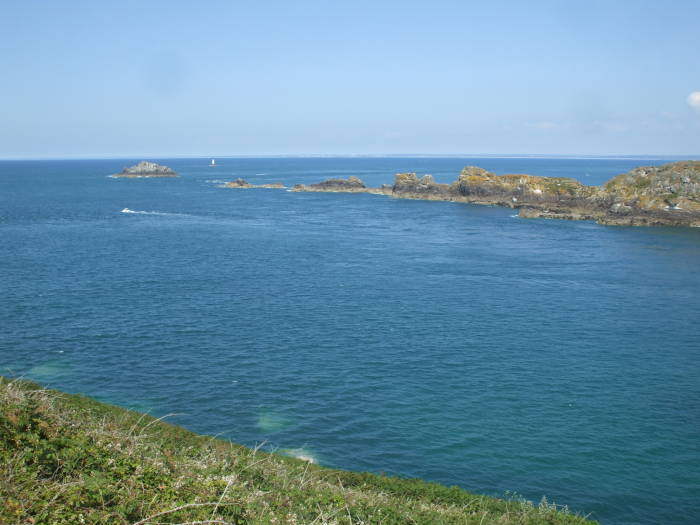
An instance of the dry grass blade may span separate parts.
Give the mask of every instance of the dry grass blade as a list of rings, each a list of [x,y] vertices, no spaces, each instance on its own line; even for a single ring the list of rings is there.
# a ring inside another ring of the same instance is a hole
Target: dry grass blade
[[[239,503],[237,502],[222,503],[220,502],[208,502],[206,503],[192,503],[186,504],[164,511],[155,514],[147,518],[138,521],[133,523],[132,525],[144,525],[150,521],[154,520],[156,518],[190,508],[193,508],[209,506],[234,505]],[[194,522],[197,523],[207,523],[205,522]]]

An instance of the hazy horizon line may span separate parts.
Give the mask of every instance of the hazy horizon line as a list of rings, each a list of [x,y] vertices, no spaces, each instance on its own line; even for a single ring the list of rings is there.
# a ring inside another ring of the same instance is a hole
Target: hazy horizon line
[[[303,153],[299,154],[164,154],[132,155],[98,155],[94,156],[76,155],[34,156],[16,156],[0,157],[0,161],[88,160],[122,160],[145,159],[201,159],[276,158],[495,158],[502,158],[525,159],[529,158],[552,159],[598,159],[603,160],[626,159],[674,159],[695,160],[700,159],[700,154],[565,154],[543,154],[509,153],[492,154],[482,153],[478,154],[470,153],[389,153],[374,154],[360,153],[330,154]]]

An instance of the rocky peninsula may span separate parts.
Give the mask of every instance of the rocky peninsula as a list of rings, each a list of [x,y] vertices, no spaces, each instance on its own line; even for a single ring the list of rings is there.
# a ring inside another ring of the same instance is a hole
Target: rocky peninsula
[[[112,177],[121,178],[144,178],[167,177],[176,177],[179,175],[169,167],[160,165],[156,163],[147,161],[142,161],[133,166],[125,168],[120,173],[112,175]]]
[[[420,178],[414,173],[397,173],[393,186],[385,185],[379,188],[368,188],[359,178],[331,179],[317,184],[295,186],[294,191],[378,193],[398,198],[451,201],[502,206],[518,209],[520,217],[578,220],[593,220],[600,224],[639,226],[687,226],[700,227],[700,161],[683,161],[658,166],[640,167],[612,179],[601,186],[587,186],[571,178],[544,177],[521,174],[498,175],[474,166],[465,167],[455,181],[450,184],[437,183],[430,174]]]
[[[256,188],[279,189],[284,189],[285,187],[282,183],[259,184],[261,185],[250,184],[246,179],[238,178],[233,181],[223,184],[222,188],[223,187],[228,188],[238,188],[243,189]]]
[[[360,192],[365,193],[370,189],[357,177],[351,176],[346,179],[336,178],[326,180],[316,184],[306,185],[298,184],[294,186],[293,191],[320,192]]]

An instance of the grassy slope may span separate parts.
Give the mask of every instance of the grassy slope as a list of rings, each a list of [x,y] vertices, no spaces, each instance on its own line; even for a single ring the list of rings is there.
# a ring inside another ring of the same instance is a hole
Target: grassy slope
[[[539,524],[582,524],[591,522],[556,509],[553,505],[501,500],[472,494],[462,490],[420,481],[335,470],[312,465],[300,460],[258,451],[193,433],[153,418],[79,396],[44,389],[29,382],[0,379],[0,524],[119,523],[367,523],[398,524],[410,523]]]

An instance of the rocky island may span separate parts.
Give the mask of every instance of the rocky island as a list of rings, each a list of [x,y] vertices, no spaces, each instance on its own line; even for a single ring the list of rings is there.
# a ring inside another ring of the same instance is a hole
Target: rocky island
[[[156,163],[147,161],[142,161],[132,167],[124,168],[120,173],[112,175],[112,177],[121,178],[144,178],[167,177],[176,177],[179,175],[169,167],[160,165]]]
[[[471,166],[464,168],[457,179],[450,184],[437,183],[430,174],[420,178],[414,173],[397,173],[393,186],[385,185],[379,188],[367,188],[359,178],[333,179],[309,186],[296,185],[294,191],[378,193],[398,198],[451,201],[504,206],[518,209],[520,217],[578,220],[591,220],[608,225],[685,226],[700,227],[700,161],[684,161],[666,164],[661,166],[641,167],[616,177],[601,186],[587,186],[571,178],[542,177],[520,174],[497,175],[481,168]]]
[[[283,189],[286,187],[280,183],[274,183],[255,185],[250,183],[244,179],[238,178],[225,184],[221,187],[230,188],[240,188],[244,189],[255,188],[279,189]]]
[[[391,185],[385,185],[379,188],[371,188],[366,186],[362,180],[355,176],[351,176],[346,179],[336,178],[309,185],[298,184],[293,187],[292,191],[299,192],[348,192],[352,193],[356,192],[363,193],[390,193]]]

